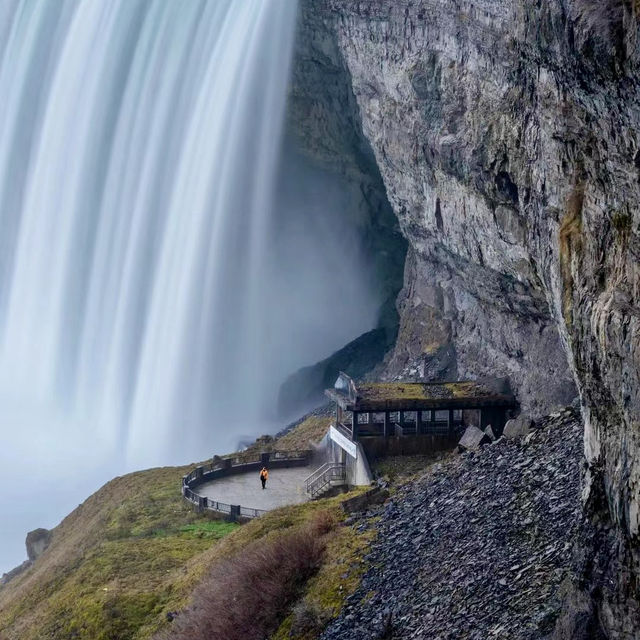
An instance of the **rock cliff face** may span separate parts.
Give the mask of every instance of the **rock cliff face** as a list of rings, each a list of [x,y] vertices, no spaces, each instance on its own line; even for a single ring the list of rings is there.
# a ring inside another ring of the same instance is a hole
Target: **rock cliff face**
[[[359,146],[339,132],[350,124],[369,141],[390,202],[409,246],[404,285],[398,303],[400,326],[396,347],[386,366],[389,376],[509,375],[525,410],[538,415],[570,401],[578,388],[583,409],[587,466],[583,493],[587,512],[598,529],[589,539],[608,548],[592,549],[603,571],[584,571],[582,588],[594,591],[599,620],[610,638],[635,638],[640,620],[640,215],[640,108],[637,3],[627,0],[366,0],[303,0],[300,24],[304,66],[296,65],[296,95],[316,96],[313,108],[296,111],[296,127],[311,133],[306,143],[338,167]],[[348,109],[350,122],[332,114],[331,107]]]

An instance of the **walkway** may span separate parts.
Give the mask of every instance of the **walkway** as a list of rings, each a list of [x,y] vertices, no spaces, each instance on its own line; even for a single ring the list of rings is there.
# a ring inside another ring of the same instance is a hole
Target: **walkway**
[[[288,505],[302,503],[309,500],[304,487],[304,481],[311,473],[313,469],[309,467],[297,467],[288,469],[274,469],[269,471],[269,479],[267,483],[267,488],[263,491],[261,487],[258,472],[244,473],[221,478],[211,482],[201,485],[197,489],[197,493],[210,499],[230,504],[236,504],[249,508],[269,510]]]

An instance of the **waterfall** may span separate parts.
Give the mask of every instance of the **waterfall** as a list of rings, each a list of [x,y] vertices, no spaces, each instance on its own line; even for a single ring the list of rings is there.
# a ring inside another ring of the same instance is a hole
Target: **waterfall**
[[[43,0],[5,6],[5,43],[1,76],[0,207],[3,245],[0,260],[1,391],[61,403],[77,416],[89,420],[104,438],[126,443],[130,451],[153,450],[173,436],[197,439],[203,421],[226,413],[220,402],[234,402],[234,391],[246,377],[249,294],[261,234],[268,217],[282,123],[296,5],[290,0],[231,0],[172,2],[161,0],[54,2]],[[252,402],[247,418],[255,418]]]
[[[276,206],[282,134],[297,9],[295,0],[4,0],[0,5],[0,427],[3,437],[0,482],[10,482],[9,469],[31,464],[34,478],[58,478],[60,506],[88,494],[81,478],[96,482],[115,472],[147,465],[185,462],[232,450],[241,436],[264,432],[281,381],[296,368],[321,358],[375,324],[378,301],[352,274],[359,272],[357,242],[339,216],[349,197],[334,196],[333,217],[290,197]],[[28,527],[42,524],[42,506],[32,509]],[[329,227],[343,224],[339,237]],[[4,494],[2,510],[12,512]]]

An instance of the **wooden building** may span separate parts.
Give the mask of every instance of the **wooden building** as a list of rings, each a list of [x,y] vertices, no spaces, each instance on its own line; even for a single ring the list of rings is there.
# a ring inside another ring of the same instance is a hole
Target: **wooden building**
[[[485,379],[478,381],[466,381],[427,383],[365,383],[357,386],[349,376],[341,373],[334,388],[326,390],[326,395],[336,403],[336,428],[352,442],[379,439],[431,436],[446,442],[451,442],[459,436],[466,426],[473,424],[483,429],[490,425],[497,436],[501,435],[506,422],[518,405],[506,379]]]

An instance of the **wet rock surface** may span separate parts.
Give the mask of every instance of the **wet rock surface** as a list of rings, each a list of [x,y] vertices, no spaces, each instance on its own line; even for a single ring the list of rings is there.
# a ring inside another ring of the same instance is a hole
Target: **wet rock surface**
[[[293,80],[300,95],[296,116],[315,137],[320,154],[324,149],[340,167],[340,142],[348,139],[330,107],[349,110],[354,127],[370,144],[391,205],[409,246],[398,308],[400,319],[397,343],[384,372],[391,379],[448,379],[508,374],[524,412],[536,419],[570,402],[578,389],[585,420],[585,451],[588,465],[584,488],[586,512],[608,550],[593,549],[591,562],[609,559],[607,589],[587,575],[584,584],[610,637],[637,640],[640,623],[640,145],[640,22],[637,3],[625,0],[460,0],[454,3],[438,0],[300,0],[305,34],[314,45]],[[343,80],[347,86],[341,94],[334,89]],[[309,100],[318,88],[325,98]]]
[[[504,431],[503,433],[504,437],[510,440],[516,440],[528,436],[534,426],[534,423],[528,415],[521,415],[516,418],[509,420],[505,425]]]
[[[370,566],[357,591],[349,600],[340,617],[325,631],[324,640],[387,638],[447,640],[504,638],[515,639],[540,639],[552,633],[561,610],[562,586],[572,576],[572,553],[580,522],[580,467],[582,456],[582,423],[576,411],[569,409],[539,421],[538,428],[523,442],[500,441],[436,465],[425,477],[404,487],[380,510],[379,536],[367,560]],[[370,513],[352,526],[363,528],[371,526]]]

